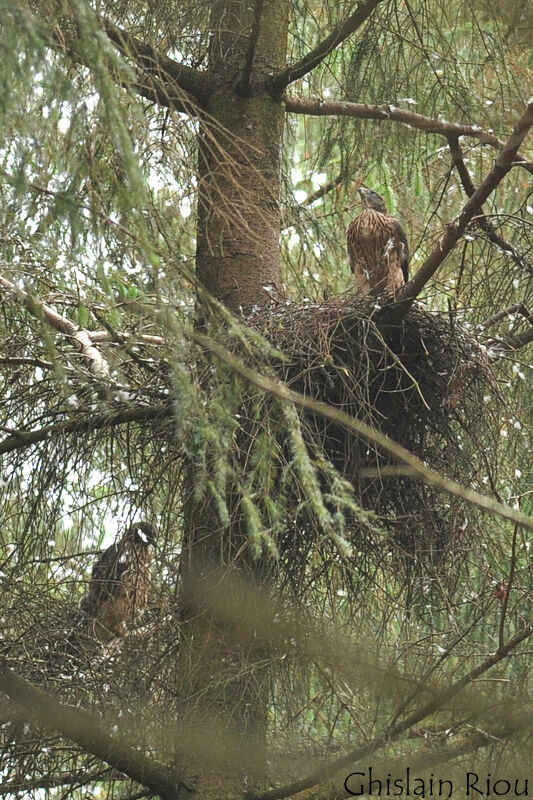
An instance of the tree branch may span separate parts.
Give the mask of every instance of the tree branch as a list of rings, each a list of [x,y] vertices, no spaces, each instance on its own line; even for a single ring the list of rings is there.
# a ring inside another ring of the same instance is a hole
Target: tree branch
[[[515,303],[501,310],[489,318],[479,325],[479,330],[484,331],[502,319],[516,313],[521,315],[529,323],[529,327],[524,331],[518,334],[509,334],[494,338],[489,340],[489,346],[496,349],[499,355],[503,352],[512,352],[520,349],[533,341],[533,315],[524,303]]]
[[[434,487],[459,498],[483,510],[500,516],[520,525],[528,530],[533,531],[533,518],[521,512],[468,488],[462,486],[431,468],[405,448],[363,421],[352,417],[341,410],[305,396],[291,389],[283,382],[272,379],[245,365],[235,356],[211,338],[195,330],[191,336],[197,343],[209,350],[232,370],[266,392],[333,421],[354,434],[375,444],[386,452],[391,454],[401,462],[411,467],[413,474]]]
[[[504,318],[513,314],[517,313],[524,317],[525,320],[533,325],[533,316],[525,305],[524,303],[515,303],[501,310],[489,318],[479,325],[479,330],[484,330],[490,327],[497,322]]]
[[[528,626],[476,668],[447,688],[437,693],[432,700],[400,722],[388,727],[374,739],[345,755],[330,762],[303,779],[282,787],[268,791],[258,796],[255,800],[280,800],[322,783],[332,777],[338,771],[355,763],[398,738],[410,728],[428,716],[442,710],[444,706],[464,688],[506,657],[520,644],[533,634],[533,626]]]
[[[329,181],[308,196],[305,201],[289,209],[289,211],[284,217],[282,221],[282,230],[285,230],[296,223],[298,213],[312,205],[316,201],[320,199],[336,189],[344,180],[344,173],[340,173],[333,179]]]
[[[363,0],[357,6],[356,11],[341,23],[309,53],[297,62],[276,75],[272,80],[271,85],[276,93],[282,93],[289,84],[310,72],[328,55],[361,26],[368,18],[382,0]]]
[[[11,296],[34,316],[59,332],[70,337],[74,344],[88,364],[90,370],[93,375],[100,378],[105,378],[109,376],[109,366],[107,362],[93,343],[88,331],[80,327],[68,319],[59,314],[52,308],[20,288],[4,277],[0,275],[0,291]]]
[[[236,91],[243,97],[249,96],[251,89],[251,85],[250,81],[253,65],[254,57],[260,30],[260,23],[263,10],[264,0],[255,0],[254,14],[248,44],[242,69],[235,86]]]
[[[188,93],[199,102],[205,101],[209,96],[213,88],[213,83],[206,73],[179,63],[157,51],[154,47],[141,41],[124,30],[109,23],[104,23],[104,30],[109,39],[115,44],[122,54],[133,59],[137,65],[147,74],[155,76],[161,80],[164,86],[169,82],[173,88],[178,87]]]
[[[25,357],[4,357],[0,356],[0,364],[8,366],[29,366],[38,367],[42,369],[53,369],[53,363],[36,357],[35,358]]]
[[[323,197],[342,183],[344,178],[344,174],[340,172],[336,177],[317,189],[315,192],[311,193],[301,205],[305,207],[309,206],[317,200]]]
[[[100,429],[114,427],[133,422],[145,422],[159,418],[166,418],[172,416],[173,408],[171,404],[165,404],[152,407],[142,406],[124,409],[114,414],[104,413],[91,415],[83,419],[78,419],[30,431],[14,431],[0,442],[0,455],[9,452],[21,449],[46,440],[73,433],[79,434],[92,432]]]
[[[466,136],[478,139],[482,143],[491,145],[501,151],[506,144],[492,133],[474,125],[465,125],[447,122],[385,104],[377,105],[369,105],[340,101],[324,101],[318,100],[308,101],[293,97],[288,97],[285,106],[287,112],[320,116],[348,116],[360,119],[370,119],[399,122],[408,126],[425,132],[455,137]],[[515,153],[515,160],[533,175],[533,164],[518,153]]]
[[[494,744],[495,738],[502,739],[502,730],[487,732],[476,732],[460,744],[452,746],[446,745],[437,747],[433,745],[421,750],[411,752],[402,758],[390,759],[372,765],[372,780],[381,780],[385,786],[386,779],[393,775],[402,775],[408,766],[412,775],[418,775],[424,772],[434,771],[435,767]],[[324,791],[317,792],[314,788],[304,794],[300,794],[298,800],[336,800],[347,795],[347,791],[340,793],[338,785],[328,783]],[[372,788],[369,783],[368,768],[364,767],[366,771],[357,776],[358,794],[372,796]],[[523,728],[527,722],[523,713],[518,720],[506,728],[503,735],[509,736]],[[341,779],[346,791],[346,784],[355,788],[355,779],[353,782],[343,775]],[[359,765],[351,763],[350,770],[354,770]],[[356,778],[356,773],[352,772],[352,776]]]
[[[515,335],[505,335],[489,340],[490,347],[494,348],[500,353],[510,353],[519,350],[533,341],[533,326],[520,333]]]
[[[476,222],[487,235],[488,239],[500,248],[510,254],[512,258],[518,266],[526,269],[533,274],[533,266],[517,251],[515,247],[498,234],[494,226],[484,213],[476,217]],[[469,172],[464,160],[462,149],[457,136],[447,135],[448,143],[453,162],[458,172],[464,190],[468,197],[472,197],[475,192],[475,187],[473,183]]]
[[[110,736],[104,728],[100,720],[85,710],[60,703],[57,699],[16,675],[5,667],[0,670],[0,691],[7,695],[17,714],[30,722],[53,730],[76,744],[86,752],[95,756],[121,772],[127,775],[133,780],[157,793],[165,800],[182,800],[193,792],[168,768],[148,758],[133,746],[129,741]]]
[[[467,226],[474,216],[479,213],[483,204],[500,183],[513,166],[519,147],[533,124],[533,97],[529,103],[527,108],[501,152],[492,169],[476,190],[459,215],[448,225],[445,233],[429,256],[413,278],[398,295],[398,301],[409,300],[417,296],[447,257],[464,232]]]
[[[130,781],[129,777],[122,773],[112,769],[106,768],[91,773],[77,772],[65,772],[57,774],[52,774],[34,779],[23,780],[19,779],[14,779],[4,782],[1,787],[2,791],[2,796],[14,794],[19,794],[23,792],[29,795],[39,789],[51,789],[68,786],[85,786],[91,782],[102,781],[117,782]]]
[[[189,113],[194,113],[195,98],[202,97],[208,86],[208,79],[206,74],[189,67],[179,64],[146,45],[119,28],[108,24],[107,36],[125,56],[130,57],[135,61],[136,46],[140,48],[139,57],[145,59],[146,64],[144,68],[137,63],[137,80],[132,83],[114,75],[112,76],[120,86],[127,88],[131,87],[139,94],[152,102],[172,109]],[[75,63],[84,63],[80,54],[75,47],[68,46],[65,36],[49,28],[49,26],[33,18],[32,25],[45,44],[58,52],[68,55]],[[144,78],[151,75],[149,84]],[[161,75],[165,80],[158,80],[157,75]],[[159,64],[159,70],[155,68],[154,64]],[[147,66],[151,62],[152,70]]]

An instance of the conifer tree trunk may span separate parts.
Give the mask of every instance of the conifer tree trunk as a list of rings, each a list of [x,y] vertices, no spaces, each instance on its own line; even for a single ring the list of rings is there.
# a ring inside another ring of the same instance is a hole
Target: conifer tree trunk
[[[265,285],[279,285],[280,159],[284,111],[282,101],[269,90],[270,77],[285,65],[288,21],[288,0],[251,3],[246,0],[220,0],[213,4],[209,70],[216,86],[206,105],[200,121],[197,253],[197,276],[202,286],[234,312],[268,300]],[[183,712],[201,730],[213,730],[214,749],[223,753],[219,768],[196,764],[192,757],[188,764],[199,788],[210,793],[223,781],[226,789],[232,786],[238,791],[260,785],[264,771],[269,682],[266,651],[253,630],[217,613],[222,598],[231,596],[231,605],[239,604],[238,585],[265,586],[268,567],[252,558],[237,492],[228,491],[229,524],[220,520],[216,503],[204,494],[199,498],[194,483],[194,471],[190,469],[185,510],[185,538],[182,561],[183,630],[180,680],[185,701]],[[252,46],[254,23],[259,33]],[[227,728],[227,739],[220,736],[219,729]],[[262,5],[261,20],[254,16]]]
[[[284,110],[282,102],[269,91],[269,78],[285,64],[288,18],[288,0],[268,0],[264,3],[249,79],[246,65],[252,30],[254,4],[245,0],[220,0],[213,5],[210,53],[210,72],[217,86],[209,99],[202,117],[199,141],[199,186],[197,246],[197,277],[210,293],[234,310],[264,303],[267,297],[263,287],[268,284],[279,285],[280,175],[280,159]]]

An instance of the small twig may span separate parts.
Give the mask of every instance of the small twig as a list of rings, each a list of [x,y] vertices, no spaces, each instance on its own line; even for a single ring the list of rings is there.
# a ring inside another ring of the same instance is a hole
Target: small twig
[[[251,89],[251,82],[250,82],[254,59],[255,52],[260,31],[260,24],[263,10],[264,0],[255,0],[254,14],[248,44],[242,69],[235,86],[236,91],[242,96],[249,96]]]
[[[368,18],[382,0],[364,0],[358,4],[355,12],[342,22],[310,52],[296,63],[288,67],[273,78],[271,84],[275,92],[279,94],[292,82],[302,77],[310,72],[321,63],[323,59],[335,49],[361,26]]]
[[[514,583],[514,579],[516,568],[516,562],[517,558],[516,551],[519,527],[515,525],[513,533],[511,556],[511,566],[506,588],[502,600],[502,606],[500,620],[498,640],[498,645],[500,649],[503,647],[505,626],[505,622],[509,600],[509,594]]]

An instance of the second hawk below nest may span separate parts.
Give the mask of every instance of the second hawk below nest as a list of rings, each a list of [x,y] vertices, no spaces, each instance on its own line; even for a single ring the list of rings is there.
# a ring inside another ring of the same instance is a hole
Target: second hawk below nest
[[[392,298],[408,280],[409,249],[405,232],[399,220],[388,213],[383,198],[376,192],[365,187],[358,188],[362,200],[363,210],[350,224],[347,230],[347,246],[351,268],[354,275],[356,287],[364,294],[376,297],[386,295]]]
[[[151,580],[151,564],[157,532],[154,526],[146,522],[139,522],[130,526],[120,540],[108,548],[99,555],[94,565],[88,590],[80,604],[83,620],[82,626],[90,637],[104,643],[124,634],[127,629],[132,629],[139,621],[147,606]]]

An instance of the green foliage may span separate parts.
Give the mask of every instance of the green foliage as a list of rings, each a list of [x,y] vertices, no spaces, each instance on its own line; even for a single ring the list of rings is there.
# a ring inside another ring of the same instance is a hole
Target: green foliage
[[[0,310],[2,443],[8,441],[0,475],[0,556],[2,652],[20,672],[58,692],[67,702],[103,710],[159,760],[174,763],[174,740],[158,724],[178,716],[181,569],[193,505],[205,535],[219,534],[221,562],[266,570],[278,605],[269,656],[269,733],[276,783],[308,770],[291,753],[311,747],[311,758],[360,744],[488,657],[530,620],[531,557],[525,532],[442,494],[450,548],[443,554],[420,534],[436,520],[434,494],[423,509],[408,507],[410,474],[392,478],[406,488],[406,505],[380,505],[392,476],[379,473],[370,500],[346,476],[304,414],[235,373],[194,340],[199,329],[239,356],[240,361],[275,381],[299,369],[295,329],[288,327],[284,295],[274,301],[268,337],[253,319],[236,320],[198,289],[194,279],[198,119],[158,105],[139,94],[135,69],[102,32],[102,19],[122,26],[185,66],[207,67],[211,37],[210,2],[163,0],[0,2],[0,272],[16,289],[2,289]],[[481,227],[472,226],[422,298],[451,335],[483,341],[475,356],[491,360],[492,383],[483,386],[464,366],[464,351],[448,351],[455,368],[440,375],[439,414],[447,414],[446,438],[430,418],[418,452],[446,475],[458,464],[462,482],[531,514],[531,360],[527,349],[495,357],[497,340],[526,330],[524,312],[512,312],[481,333],[476,326],[517,302],[533,308],[530,173],[515,166],[484,209],[504,245],[495,244]],[[443,138],[390,122],[295,115],[288,119],[284,140],[283,226],[280,251],[287,296],[303,319],[318,319],[323,299],[353,286],[345,251],[345,228],[360,209],[353,183],[373,185],[408,229],[414,273],[467,199]],[[482,127],[505,140],[531,91],[531,11],[521,2],[411,0],[381,3],[371,19],[311,73],[287,90],[289,94],[400,107],[424,115]],[[47,671],[47,649],[67,636],[69,621],[91,575],[94,551],[109,544],[128,522],[141,517],[156,520],[161,528],[148,636],[99,654],[72,682]],[[517,756],[527,752],[529,729],[509,741],[502,729],[506,708],[530,696],[531,660],[526,652],[498,665],[494,682],[426,720],[422,736],[454,745],[470,724],[488,735],[483,765],[497,764],[499,739]],[[306,332],[305,345],[316,357],[294,381],[310,397],[321,379],[330,387],[352,385],[350,412],[386,427],[383,409],[371,409],[364,374],[390,375],[390,362],[371,363],[382,346],[367,338],[347,382],[344,360],[328,350],[319,325]],[[38,739],[7,746],[8,767],[18,764],[20,779],[34,778],[28,797],[59,796],[40,779],[91,768],[93,759],[41,732]],[[313,48],[356,5],[349,2],[298,0],[292,3],[287,62],[292,63]],[[74,337],[47,324],[39,301],[78,327],[99,332],[94,345],[108,363],[109,377],[96,377]],[[465,136],[460,143],[475,186],[494,164],[497,150]],[[103,780],[99,762],[96,777],[64,789],[76,800],[87,791],[112,796],[115,773]],[[423,335],[418,369],[434,378],[442,360]],[[384,755],[412,757],[419,742],[407,735],[390,743]],[[469,400],[443,407],[458,374]],[[494,595],[495,582],[504,579],[512,584],[507,605]],[[399,400],[396,384],[380,395],[389,406]],[[52,432],[30,446],[23,437],[50,427]],[[411,391],[419,388],[404,370]],[[331,188],[309,202],[331,180]],[[531,161],[531,143],[522,150]]]

